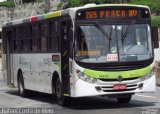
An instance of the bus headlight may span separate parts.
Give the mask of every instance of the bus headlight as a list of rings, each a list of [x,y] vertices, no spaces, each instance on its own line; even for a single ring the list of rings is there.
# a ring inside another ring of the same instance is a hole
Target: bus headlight
[[[152,71],[150,72],[144,76],[143,76],[139,78],[143,81],[148,79],[155,73]]]
[[[76,70],[76,72],[79,78],[84,81],[91,83],[96,83],[97,81],[97,79],[91,77],[86,75],[82,72],[80,70]]]

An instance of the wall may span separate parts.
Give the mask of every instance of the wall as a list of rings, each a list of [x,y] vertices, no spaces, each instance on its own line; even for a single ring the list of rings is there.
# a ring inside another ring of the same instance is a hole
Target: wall
[[[44,14],[44,13],[49,11],[50,12],[56,10],[57,10],[57,5],[62,1],[60,0],[41,0],[41,2],[29,3],[27,3],[20,5],[17,4],[16,7],[12,8],[0,7],[0,28],[2,27],[2,23],[7,22],[13,20],[21,19],[24,18],[36,15],[43,14]]]

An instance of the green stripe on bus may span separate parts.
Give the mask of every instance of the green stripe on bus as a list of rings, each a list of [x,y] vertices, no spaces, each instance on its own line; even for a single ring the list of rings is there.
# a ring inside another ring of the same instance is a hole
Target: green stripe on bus
[[[84,72],[85,75],[95,78],[104,79],[117,79],[118,76],[122,76],[124,78],[122,79],[128,78],[132,78],[141,77],[149,73],[149,71],[150,73],[152,69],[150,66],[145,68],[135,70],[125,71],[100,71],[85,69]]]
[[[57,12],[48,13],[44,15],[45,19],[56,17],[61,16],[61,11],[55,11]]]

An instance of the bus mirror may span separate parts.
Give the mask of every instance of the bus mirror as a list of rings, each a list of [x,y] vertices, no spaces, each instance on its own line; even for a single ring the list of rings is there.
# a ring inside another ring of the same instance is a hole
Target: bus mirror
[[[159,44],[158,33],[158,27],[156,26],[152,26],[151,29],[151,33],[152,31],[151,35],[154,47],[155,48],[159,48]]]

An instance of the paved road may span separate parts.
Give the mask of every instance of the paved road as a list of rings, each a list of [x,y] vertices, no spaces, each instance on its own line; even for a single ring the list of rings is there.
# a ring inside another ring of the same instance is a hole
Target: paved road
[[[158,109],[159,112],[157,112],[157,107],[158,108],[160,108],[160,96],[159,98],[160,92],[160,87],[157,87],[157,91],[156,93],[138,94],[134,95],[131,102],[128,104],[118,104],[116,100],[114,99],[109,99],[105,97],[97,97],[83,98],[75,99],[71,106],[67,108],[62,107],[56,104],[56,102],[55,98],[51,95],[40,93],[38,93],[34,92],[34,96],[27,98],[22,98],[18,96],[17,89],[12,89],[7,87],[3,81],[3,78],[0,74],[0,108],[35,108],[33,107],[39,108],[44,107],[42,108],[47,108],[49,107],[54,109],[54,113],[57,114],[104,114],[160,114],[160,110],[160,109]],[[142,113],[146,111],[144,110],[153,111],[154,111],[154,113],[150,112],[151,113]]]

